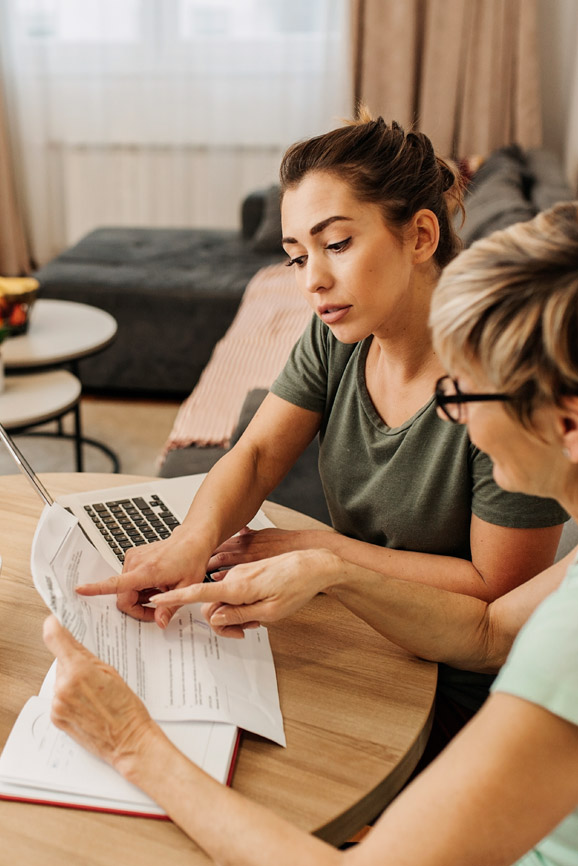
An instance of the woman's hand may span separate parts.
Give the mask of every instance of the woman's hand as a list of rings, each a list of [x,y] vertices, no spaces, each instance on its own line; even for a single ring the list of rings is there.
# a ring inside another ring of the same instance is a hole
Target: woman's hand
[[[319,592],[331,584],[333,578],[341,568],[342,560],[330,551],[315,549],[287,553],[271,558],[235,566],[218,582],[193,585],[154,596],[150,599],[157,605],[157,611],[189,603],[205,602],[204,615],[215,632],[220,635],[237,638],[244,638],[244,628],[255,628],[262,623],[271,623],[286,617],[297,611]]]
[[[260,530],[253,530],[245,526],[238,534],[230,538],[218,547],[210,558],[208,565],[208,570],[228,569],[240,564],[274,557],[291,551],[306,550],[317,548],[327,548],[329,544],[329,534],[335,534],[333,530],[285,530],[277,528],[268,528]]]
[[[133,617],[146,621],[155,621],[160,628],[165,628],[178,607],[166,607],[159,611],[147,606],[151,595],[167,589],[183,587],[203,581],[208,554],[196,540],[182,526],[176,528],[168,539],[131,549],[127,552],[123,572],[104,581],[81,585],[75,590],[82,596],[117,594],[117,608]]]
[[[51,614],[44,623],[44,642],[57,658],[56,684],[51,716],[53,723],[68,734],[87,750],[120,769],[124,759],[148,748],[148,744],[160,731],[141,702],[115,670],[100,660],[75,640],[69,632]]]

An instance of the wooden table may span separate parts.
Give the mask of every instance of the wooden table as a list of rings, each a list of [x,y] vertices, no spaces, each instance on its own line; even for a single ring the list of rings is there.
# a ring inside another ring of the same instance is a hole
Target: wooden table
[[[436,680],[436,665],[415,658],[395,647],[329,597],[320,595],[298,614],[268,629],[277,671],[288,748],[284,749],[253,735],[243,734],[232,787],[279,813],[302,828],[338,845],[379,813],[403,785],[421,755],[429,731]],[[195,866],[209,862],[207,856],[171,822],[29,804],[0,801],[1,863],[50,866],[122,866],[166,863],[175,866]],[[3,560],[0,584],[0,747],[4,742],[24,702],[38,690],[52,660],[41,639],[41,625],[48,612],[32,584],[29,567],[30,545],[42,505],[23,476],[0,476],[0,554]],[[41,478],[53,496],[148,479],[104,474],[44,474]],[[276,524],[288,529],[320,524],[291,510],[269,503],[263,508]],[[196,792],[191,791],[192,809]]]

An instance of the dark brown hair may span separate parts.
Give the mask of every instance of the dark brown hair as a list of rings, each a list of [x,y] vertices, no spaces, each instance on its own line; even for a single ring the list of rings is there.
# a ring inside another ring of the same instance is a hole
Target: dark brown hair
[[[453,170],[447,162],[437,156],[429,139],[423,133],[407,132],[394,121],[389,127],[380,116],[374,120],[363,107],[360,112],[360,119],[321,135],[292,145],[284,155],[280,169],[281,193],[298,185],[308,173],[318,171],[330,172],[349,184],[353,192],[359,200],[380,205],[389,228],[400,233],[419,209],[430,209],[437,218],[440,230],[440,238],[434,259],[441,269],[461,250],[461,242],[453,227],[452,216],[458,209],[463,211],[462,199],[463,185],[459,173]]]

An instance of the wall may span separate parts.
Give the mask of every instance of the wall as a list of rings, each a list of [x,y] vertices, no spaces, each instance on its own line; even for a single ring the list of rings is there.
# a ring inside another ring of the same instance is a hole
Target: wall
[[[544,132],[544,145],[558,153],[564,161],[570,183],[578,194],[578,54],[576,48],[578,44],[578,2],[574,0],[538,0],[539,24],[539,40],[541,60],[542,114]]]

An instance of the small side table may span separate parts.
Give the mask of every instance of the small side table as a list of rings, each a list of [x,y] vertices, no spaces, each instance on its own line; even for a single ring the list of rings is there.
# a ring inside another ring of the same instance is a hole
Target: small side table
[[[112,343],[117,333],[117,324],[113,316],[101,309],[84,304],[66,301],[38,299],[31,310],[29,327],[26,333],[6,340],[2,345],[2,355],[6,370],[25,370],[70,364],[80,359],[97,353]]]
[[[81,392],[81,384],[77,377],[65,370],[55,370],[42,373],[19,376],[5,376],[5,389],[0,394],[0,422],[5,428],[13,433],[24,432],[27,428],[53,420],[58,421],[72,410],[75,414],[76,430],[79,431],[78,409]],[[82,466],[81,437],[76,435],[76,464]],[[60,429],[58,435],[65,436]],[[41,435],[56,435],[51,433]]]
[[[20,430],[59,418],[71,411],[77,406],[81,392],[81,382],[71,373],[64,370],[57,370],[43,373],[20,376],[5,376],[5,390],[0,393],[0,422],[7,429],[13,431]]]
[[[78,361],[104,349],[114,341],[118,326],[112,315],[98,308],[75,302],[47,299],[38,299],[32,308],[28,331],[24,334],[10,338],[2,344],[1,352],[6,372],[20,375],[6,375],[6,390],[0,396],[0,422],[13,432],[23,432],[26,428],[50,420],[60,421],[63,415],[74,411],[74,432],[71,436],[63,432],[60,422],[57,433],[41,432],[28,435],[51,435],[74,439],[77,471],[83,471],[82,443],[96,446],[111,459],[114,473],[121,471],[117,455],[103,443],[83,436],[81,428],[80,409],[81,384],[78,374]],[[79,392],[73,397],[76,388]]]

